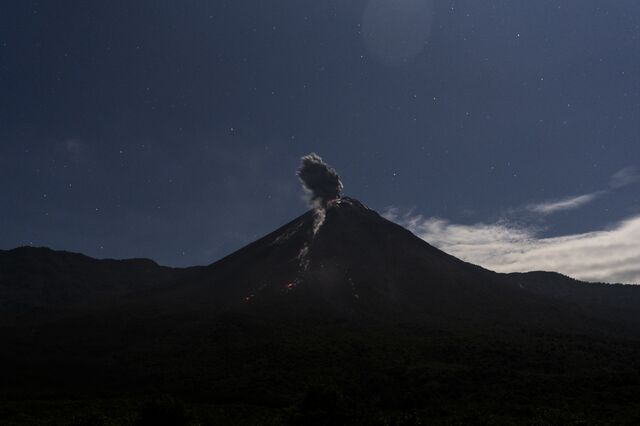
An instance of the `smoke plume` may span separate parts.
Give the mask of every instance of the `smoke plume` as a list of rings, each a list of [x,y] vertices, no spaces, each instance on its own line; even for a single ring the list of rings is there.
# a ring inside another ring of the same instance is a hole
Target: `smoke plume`
[[[298,169],[297,174],[305,189],[310,195],[311,201],[314,208],[318,203],[323,209],[329,201],[339,198],[343,187],[337,172],[323,161],[321,157],[315,153],[311,153],[301,158],[301,163]]]

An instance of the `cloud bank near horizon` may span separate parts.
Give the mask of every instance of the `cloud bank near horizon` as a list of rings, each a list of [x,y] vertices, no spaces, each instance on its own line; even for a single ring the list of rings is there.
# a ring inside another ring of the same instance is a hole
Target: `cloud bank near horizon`
[[[629,218],[605,229],[577,234],[552,237],[543,237],[538,227],[502,220],[492,224],[480,223],[470,225],[456,224],[441,218],[423,216],[412,212],[404,213],[392,206],[386,210],[384,217],[405,227],[429,243],[459,258],[498,272],[524,272],[540,270],[557,272],[585,281],[615,283],[640,284],[640,215]],[[531,204],[519,209],[511,210],[512,214],[526,212],[544,218],[557,212],[578,209],[621,188],[640,181],[640,171],[634,167],[626,167],[611,175],[607,188],[589,193]]]
[[[396,208],[389,208],[384,215],[388,219],[402,225],[427,242],[451,254],[464,260],[498,272],[523,272],[541,270],[558,272],[585,281],[615,283],[640,284],[640,216],[632,217],[604,230],[556,237],[540,237],[536,229],[501,222],[493,224],[480,223],[472,225],[455,224],[443,219],[411,214],[403,214]]]

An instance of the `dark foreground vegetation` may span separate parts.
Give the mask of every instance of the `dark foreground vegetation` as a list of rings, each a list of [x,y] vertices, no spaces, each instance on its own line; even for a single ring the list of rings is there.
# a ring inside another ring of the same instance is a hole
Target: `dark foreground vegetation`
[[[30,363],[26,336],[23,342],[25,352],[14,359],[2,359],[6,375],[2,385],[3,401],[0,407],[0,424],[87,425],[328,425],[351,424],[373,425],[468,424],[640,424],[640,341],[520,330],[499,333],[465,330],[438,333],[427,328],[401,327],[362,330],[347,323],[258,325],[241,318],[226,318],[213,325],[185,329],[143,330],[146,337],[130,336],[138,341],[136,350],[104,354],[105,348],[112,345],[107,334],[71,354],[63,343],[50,340],[48,363],[35,369],[31,365],[26,378],[22,364]],[[137,344],[122,341],[122,349]]]

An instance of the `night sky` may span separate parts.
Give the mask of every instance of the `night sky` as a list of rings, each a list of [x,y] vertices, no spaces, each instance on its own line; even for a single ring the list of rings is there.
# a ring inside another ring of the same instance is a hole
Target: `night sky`
[[[518,242],[515,252],[574,239],[596,241],[608,232],[625,238],[637,231],[619,230],[640,223],[640,59],[640,4],[634,0],[546,0],[460,1],[396,0],[186,1],[152,0],[101,2],[4,0],[0,12],[0,249],[30,245],[75,251],[102,258],[149,257],[162,264],[180,266],[210,263],[298,216],[307,209],[302,188],[295,174],[301,155],[316,151],[340,173],[345,193],[412,229],[425,239],[460,256],[500,270],[525,268],[507,252],[498,261],[486,252],[497,244]],[[610,275],[567,273],[586,279],[627,282],[640,275],[640,243],[617,240],[628,266]],[[552,268],[547,252],[526,269]],[[477,243],[473,249],[451,239],[466,235]]]

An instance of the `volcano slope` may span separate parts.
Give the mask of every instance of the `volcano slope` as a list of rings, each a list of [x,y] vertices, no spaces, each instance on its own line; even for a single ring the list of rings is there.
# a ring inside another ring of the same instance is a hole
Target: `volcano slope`
[[[184,269],[163,268],[150,261],[101,261],[67,253],[30,249],[0,252],[0,290],[3,297],[0,359],[2,367],[0,422],[20,424],[77,421],[134,424],[158,414],[155,425],[167,420],[205,424],[408,424],[441,423],[552,424],[578,422],[633,422],[639,419],[640,363],[640,293],[637,287],[581,283],[554,273],[498,274],[447,255],[353,199],[345,198],[331,201],[323,212],[310,211],[276,231],[209,266]],[[146,401],[158,395],[171,395],[154,402]]]

